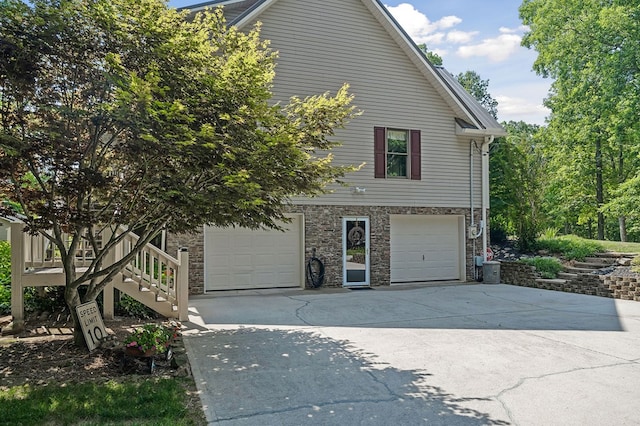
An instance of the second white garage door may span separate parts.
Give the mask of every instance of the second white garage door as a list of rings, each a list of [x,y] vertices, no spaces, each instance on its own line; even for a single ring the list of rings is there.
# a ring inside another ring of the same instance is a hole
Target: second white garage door
[[[391,268],[391,283],[422,282],[426,281],[457,280],[464,276],[464,253],[462,249],[461,232],[464,228],[463,218],[458,216],[392,215],[390,222]]]
[[[205,290],[229,290],[288,287],[301,287],[303,278],[302,271],[303,257],[302,228],[303,220],[301,216],[295,216],[291,223],[285,224],[286,232],[277,231],[253,230],[242,228],[225,228],[205,227]]]

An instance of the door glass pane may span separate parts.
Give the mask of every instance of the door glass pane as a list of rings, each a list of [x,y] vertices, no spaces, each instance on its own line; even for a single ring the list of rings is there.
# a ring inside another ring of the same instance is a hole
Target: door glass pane
[[[363,283],[367,281],[366,257],[368,251],[366,246],[367,238],[367,225],[366,221],[354,219],[348,219],[346,222],[346,260],[345,264],[346,268],[346,281],[353,283]]]

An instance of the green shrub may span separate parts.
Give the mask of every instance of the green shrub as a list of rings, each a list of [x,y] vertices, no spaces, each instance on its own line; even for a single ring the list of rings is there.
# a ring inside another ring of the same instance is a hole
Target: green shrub
[[[583,260],[587,257],[591,256],[596,253],[605,250],[603,246],[593,241],[584,239],[573,235],[567,235],[554,238],[550,238],[542,237],[538,239],[537,244],[538,249],[546,250],[551,253],[559,255],[568,260]]]
[[[553,257],[544,257],[536,256],[538,257],[520,259],[520,262],[527,264],[531,266],[534,266],[541,277],[547,279],[551,279],[556,278],[558,274],[562,269],[562,264],[557,258]]]
[[[10,244],[6,241],[0,241],[0,285],[6,286],[10,286],[11,276],[11,253]]]
[[[122,294],[119,300],[116,304],[115,308],[118,315],[132,317],[140,319],[154,319],[158,318],[158,314],[155,311],[131,297],[125,294]]]
[[[52,286],[50,287],[45,287],[38,291],[33,288],[28,288],[27,292],[33,289],[33,293],[29,295],[25,294],[25,308],[27,311],[54,312],[60,311],[67,307],[64,297],[65,286]]]
[[[547,239],[553,239],[557,237],[559,232],[559,228],[553,227],[549,227],[542,231],[540,238]]]
[[[6,286],[0,284],[0,315],[5,315],[10,313],[11,309],[11,296],[10,287]]]
[[[0,241],[0,314],[9,314],[11,305],[11,294],[10,290],[11,278],[11,255],[10,244],[6,241]]]

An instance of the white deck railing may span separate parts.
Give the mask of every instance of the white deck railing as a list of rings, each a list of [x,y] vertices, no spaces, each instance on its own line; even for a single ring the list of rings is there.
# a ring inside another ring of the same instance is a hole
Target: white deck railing
[[[123,272],[126,277],[136,282],[140,289],[146,288],[154,292],[157,298],[166,300],[178,306],[178,290],[177,281],[180,268],[180,261],[151,244],[147,244],[144,248],[135,255],[132,261],[128,263]],[[129,254],[138,242],[138,238],[135,234],[129,233],[124,239],[122,243],[123,256]]]
[[[112,317],[114,312],[113,301],[114,283],[121,290],[164,315],[178,318],[182,320],[188,320],[188,252],[184,249],[179,250],[177,259],[149,243],[143,249],[134,255],[124,268],[105,289],[104,306],[104,318]],[[41,234],[31,235],[23,232],[24,223],[16,220],[10,223],[12,263],[12,313],[15,324],[24,321],[24,312],[23,295],[25,286],[47,286],[64,285],[64,280],[56,278],[62,274],[62,260],[59,251],[49,238]],[[138,237],[132,233],[127,233],[118,244],[109,250],[104,262],[117,262],[131,253],[138,241]],[[76,267],[86,269],[96,258],[88,240],[83,240],[76,252]],[[155,295],[154,301],[149,302],[144,298],[136,297],[135,292],[150,291]],[[96,240],[100,243],[108,240],[108,235],[97,235]],[[64,234],[63,240],[70,244],[71,236]],[[158,304],[164,304],[161,311]]]
[[[40,233],[35,235],[24,234],[24,264],[26,269],[39,268],[58,268],[62,267],[62,259],[59,251],[53,242],[43,234]],[[93,249],[87,240],[81,240],[79,249],[76,249],[76,266],[89,266],[94,259],[94,254]],[[62,239],[67,247],[70,247],[72,236],[66,233],[62,235]],[[97,234],[97,240],[101,242],[101,236]],[[48,235],[52,235],[51,231],[47,231]]]

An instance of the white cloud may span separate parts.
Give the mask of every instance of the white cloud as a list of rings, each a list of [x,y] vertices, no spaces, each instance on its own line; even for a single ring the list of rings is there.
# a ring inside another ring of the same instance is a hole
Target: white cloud
[[[467,32],[454,30],[447,33],[446,41],[457,44],[469,43],[478,33],[478,31]]]
[[[460,46],[457,51],[457,55],[466,58],[475,56],[486,57],[493,62],[501,62],[506,60],[520,48],[520,43],[522,39],[521,35],[511,34],[501,34],[500,36],[483,40],[481,43],[473,45]]]
[[[449,51],[445,49],[441,49],[435,48],[437,49],[433,49],[432,52],[438,55],[443,58],[449,54]]]
[[[451,16],[446,16],[442,18],[434,23],[439,29],[445,29],[450,28],[462,22],[462,19],[456,16],[450,15]]]
[[[440,44],[444,41],[445,37],[445,33],[439,32],[438,33],[434,33],[423,37],[423,42],[427,44],[427,46],[430,46],[434,44]]]
[[[529,27],[524,25],[522,25],[516,28],[500,27],[499,29],[500,33],[507,34],[521,33],[524,32],[529,31]]]
[[[462,22],[461,18],[454,16],[446,16],[436,21],[430,21],[426,15],[418,10],[412,5],[408,3],[402,3],[397,6],[393,7],[386,5],[385,6],[402,27],[416,43],[423,43],[432,44],[441,43],[444,39],[445,35],[440,32],[448,29]]]
[[[524,121],[528,123],[543,125],[545,117],[549,115],[550,111],[543,105],[530,99],[503,95],[499,95],[494,98],[498,101],[499,120],[508,121]]]

